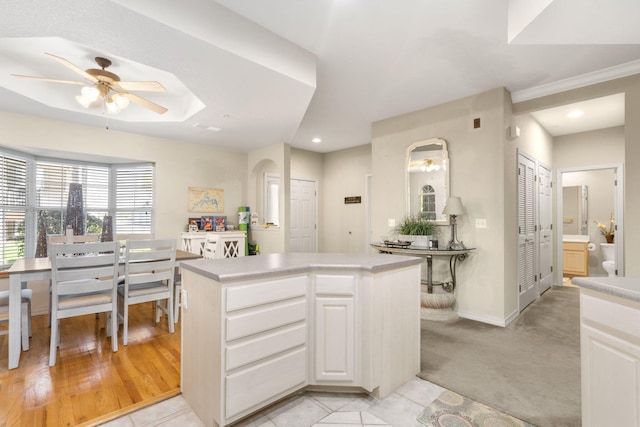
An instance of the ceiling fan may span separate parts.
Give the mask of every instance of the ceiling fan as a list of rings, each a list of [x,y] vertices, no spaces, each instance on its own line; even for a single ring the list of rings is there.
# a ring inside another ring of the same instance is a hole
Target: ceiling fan
[[[95,60],[100,69],[94,68],[83,70],[65,59],[49,53],[44,53],[78,74],[94,85],[89,85],[85,82],[63,80],[41,77],[12,74],[16,77],[49,82],[84,86],[81,91],[81,95],[76,97],[77,101],[86,108],[96,106],[105,105],[107,112],[115,114],[125,108],[131,101],[159,114],[164,114],[168,109],[130,92],[131,91],[166,92],[165,88],[157,81],[122,81],[118,75],[106,70],[112,63],[109,59],[96,56]]]

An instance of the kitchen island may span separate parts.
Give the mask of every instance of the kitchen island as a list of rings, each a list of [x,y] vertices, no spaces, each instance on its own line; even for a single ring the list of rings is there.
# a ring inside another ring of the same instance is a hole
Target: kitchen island
[[[582,426],[592,426],[640,426],[640,277],[586,277],[572,279],[580,288],[582,410]]]
[[[379,398],[385,397],[420,371],[420,258],[406,256],[371,254],[290,253],[238,258],[193,261],[182,264],[183,313],[182,320],[181,388],[184,397],[206,426],[224,426],[243,418],[286,396],[305,388],[333,391],[367,392]]]

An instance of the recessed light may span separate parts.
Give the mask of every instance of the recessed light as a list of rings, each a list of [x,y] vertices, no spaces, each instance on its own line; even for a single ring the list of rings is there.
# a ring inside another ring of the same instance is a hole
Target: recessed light
[[[312,139],[312,142],[316,144],[320,143],[322,142],[321,138],[316,137]]]
[[[567,115],[568,118],[576,118],[581,117],[584,113],[583,111],[579,110],[574,110],[570,112]]]

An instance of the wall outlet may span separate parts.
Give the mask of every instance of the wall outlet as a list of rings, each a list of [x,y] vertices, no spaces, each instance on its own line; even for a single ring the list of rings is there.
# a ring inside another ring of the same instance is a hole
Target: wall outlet
[[[187,290],[183,289],[181,291],[181,301],[182,309],[185,310],[188,308],[188,301],[187,294]]]
[[[388,219],[388,226],[391,227],[395,227],[396,225],[396,220],[394,219]]]
[[[476,219],[475,222],[475,227],[478,228],[486,229],[487,228],[487,224],[486,219]]]

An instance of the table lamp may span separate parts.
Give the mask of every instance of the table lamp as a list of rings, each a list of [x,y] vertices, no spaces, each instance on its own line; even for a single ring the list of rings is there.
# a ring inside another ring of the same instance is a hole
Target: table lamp
[[[449,197],[442,214],[450,215],[451,219],[451,239],[448,243],[447,249],[456,250],[466,249],[462,241],[457,241],[457,230],[456,217],[464,213],[464,209],[460,197]]]

